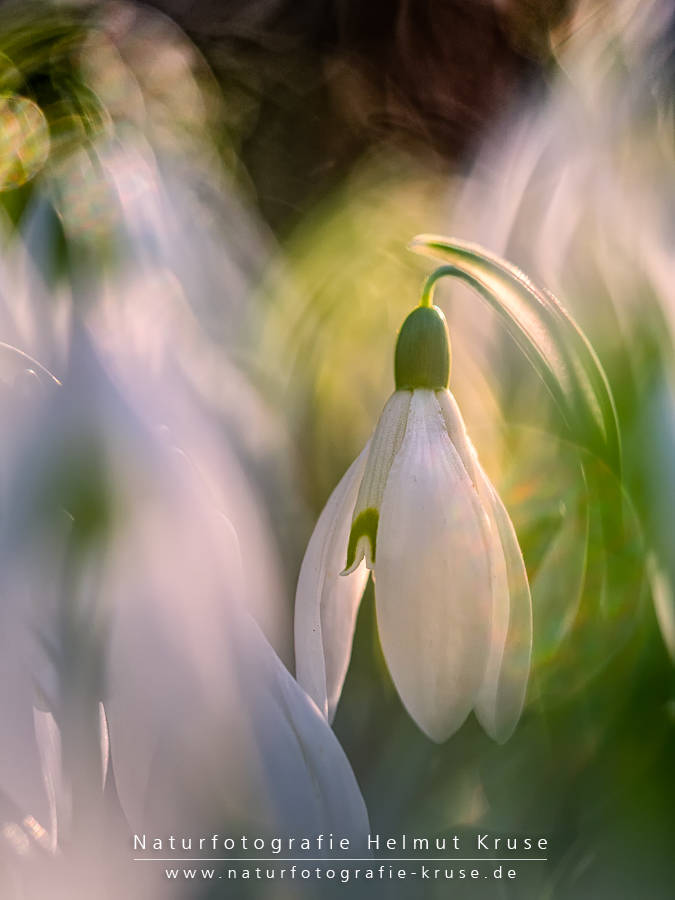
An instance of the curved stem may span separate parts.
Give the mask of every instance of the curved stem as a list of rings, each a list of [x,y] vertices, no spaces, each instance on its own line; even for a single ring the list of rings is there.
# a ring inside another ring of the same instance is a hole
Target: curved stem
[[[458,271],[456,267],[451,265],[445,265],[438,268],[428,276],[423,285],[419,306],[430,307],[433,305],[433,296],[436,284],[440,278],[451,275],[457,275]]]

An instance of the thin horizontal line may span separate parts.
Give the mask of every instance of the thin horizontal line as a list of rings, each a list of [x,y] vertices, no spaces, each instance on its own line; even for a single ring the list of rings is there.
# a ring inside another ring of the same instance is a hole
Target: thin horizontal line
[[[321,857],[317,858],[302,857],[298,858],[285,858],[281,857],[265,858],[171,858],[142,857],[133,859],[133,861],[150,861],[173,862],[185,861],[196,862],[245,862],[250,864],[262,862],[324,862],[336,864],[346,862],[369,862],[373,865],[384,864],[388,862],[413,862],[417,863],[436,862],[456,862],[463,861],[486,862],[511,862],[534,861],[548,861],[548,859],[531,857],[523,858],[489,858],[485,857],[471,858],[425,858],[421,857],[407,858],[378,857],[356,858],[346,858],[342,857],[332,858]]]

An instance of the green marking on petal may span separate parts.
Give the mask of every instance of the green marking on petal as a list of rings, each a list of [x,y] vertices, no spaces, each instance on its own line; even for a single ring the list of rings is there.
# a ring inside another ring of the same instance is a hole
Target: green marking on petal
[[[347,574],[354,565],[356,561],[356,552],[359,539],[363,537],[367,538],[370,544],[370,562],[375,563],[376,545],[376,541],[379,518],[379,513],[377,509],[370,507],[361,512],[353,522],[349,537],[347,556],[347,560],[344,574]]]

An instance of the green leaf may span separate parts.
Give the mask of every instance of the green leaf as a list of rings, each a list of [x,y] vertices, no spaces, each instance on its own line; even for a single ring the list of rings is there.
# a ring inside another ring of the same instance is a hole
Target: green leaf
[[[551,294],[537,287],[517,268],[477,246],[436,235],[417,235],[408,246],[414,251],[444,261],[445,273],[461,278],[477,291],[501,316],[507,329],[546,385],[560,412],[565,437],[602,459],[617,476],[621,468],[620,438],[615,406],[606,376],[592,346],[571,316]]]

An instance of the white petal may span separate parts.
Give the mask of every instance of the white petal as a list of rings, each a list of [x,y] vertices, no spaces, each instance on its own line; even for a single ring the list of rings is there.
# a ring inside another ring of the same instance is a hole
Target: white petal
[[[376,556],[376,535],[379,513],[388,475],[394,459],[399,449],[405,433],[409,409],[412,395],[410,391],[395,391],[389,399],[383,410],[370,443],[370,449],[358,492],[352,519],[352,527],[349,537],[349,548],[346,573],[354,572],[363,558],[371,570]],[[352,558],[352,542],[356,537],[355,551]]]
[[[0,660],[0,809],[3,819],[20,821],[30,815],[46,829],[52,829],[54,806],[44,781],[42,763],[35,731],[32,701],[33,687],[30,681],[31,672],[21,668],[21,660],[14,657],[3,644]],[[16,641],[16,633],[11,638]]]
[[[315,705],[291,676],[269,646],[254,621],[250,619],[247,628],[243,622],[236,646],[242,652],[238,664],[242,689],[248,705],[257,715],[257,736],[261,749],[261,762],[279,821],[296,834],[315,834],[330,831],[348,836],[355,846],[364,846],[369,829],[367,811],[352,769],[336,737]]]
[[[449,434],[478,490],[483,507],[488,514],[491,525],[491,555],[493,594],[494,601],[489,656],[484,680],[476,701],[476,715],[489,735],[500,742],[507,740],[513,732],[522,710],[529,673],[532,639],[532,619],[530,590],[522,554],[508,513],[480,464],[475,451],[467,435],[465,426],[454,398],[448,390],[437,395]]]
[[[369,450],[367,444],[332,493],[314,529],[301,566],[295,601],[295,636],[296,676],[300,684],[311,697],[328,720],[332,721],[349,663],[357,611],[368,577],[368,570],[362,565],[350,575],[340,575],[345,565],[351,518]]]
[[[56,850],[57,837],[62,840],[67,828],[63,826],[69,818],[69,803],[62,765],[61,733],[51,712],[34,708],[33,712],[36,741],[38,748],[42,767],[43,783],[49,800],[50,814],[49,822],[44,823],[50,835],[49,842],[50,850]]]
[[[332,731],[312,701],[288,673],[237,595],[247,584],[240,580],[236,534],[194,494],[188,468],[172,465],[163,472],[159,453],[152,469],[138,473],[143,489],[124,506],[128,512],[113,539],[102,580],[107,608],[114,611],[111,624],[106,710],[109,724],[111,761],[121,805],[133,830],[162,834],[231,823],[250,833],[315,833],[331,831],[363,838],[369,829],[364,804],[351,769]]]
[[[481,490],[481,481],[479,475],[480,466],[476,452],[467,434],[466,427],[455,399],[451,392],[447,390],[436,391],[436,396],[446,427],[449,437],[461,459],[464,466],[479,494]],[[488,499],[481,495],[481,501]]]
[[[36,661],[45,662],[41,669],[48,670],[48,661],[44,661],[45,649],[35,624],[34,608],[25,583],[28,577],[23,571],[20,578],[11,570],[10,557],[4,543],[0,551],[3,563],[0,611],[0,819],[21,821],[29,816],[50,832],[50,840],[53,844],[54,806],[53,797],[45,780],[39,737],[36,733],[34,705],[39,682]],[[36,556],[41,566],[42,558]],[[40,568],[35,561],[34,568]]]
[[[508,604],[496,604],[493,622],[493,635],[485,678],[477,699],[476,715],[488,734],[501,743],[511,737],[522,711],[529,674],[532,640],[532,616],[531,599],[526,570],[514,528],[506,510],[497,494],[482,473],[491,492],[492,502],[491,516],[497,525],[502,545],[508,581]]]
[[[443,741],[460,727],[473,705],[484,676],[488,648],[492,602],[489,556],[489,526],[474,487],[447,433],[434,391],[416,390],[412,398],[405,437],[391,469],[382,501],[375,573],[378,626],[386,661],[395,684],[408,711],[425,733],[434,740]]]

